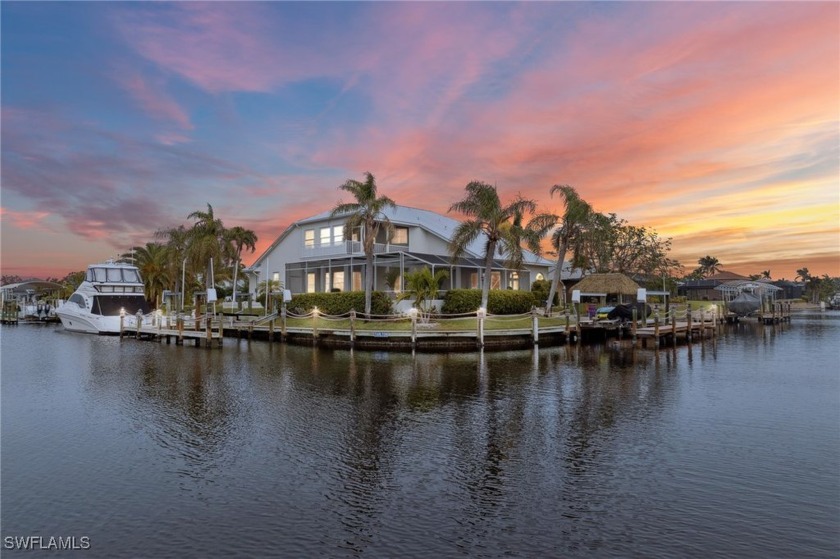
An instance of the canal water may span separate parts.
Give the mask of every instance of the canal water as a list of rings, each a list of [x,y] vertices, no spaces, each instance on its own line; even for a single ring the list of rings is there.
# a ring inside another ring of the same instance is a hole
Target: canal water
[[[228,339],[219,350],[68,333],[56,326],[2,327],[2,557],[41,556],[11,549],[24,540],[40,548],[63,544],[87,549],[52,551],[49,556],[120,557],[833,557],[840,554],[840,313],[796,315],[791,324],[769,326],[747,323],[725,327],[719,338],[671,348],[634,350],[613,340],[603,345],[504,352],[426,354],[319,349]]]

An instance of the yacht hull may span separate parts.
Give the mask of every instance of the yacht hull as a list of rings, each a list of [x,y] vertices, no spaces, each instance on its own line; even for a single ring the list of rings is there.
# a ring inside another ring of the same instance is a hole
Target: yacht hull
[[[95,334],[105,334],[118,335],[120,332],[120,317],[94,315],[83,313],[76,313],[66,312],[59,309],[56,313],[59,317],[63,326],[67,331]]]

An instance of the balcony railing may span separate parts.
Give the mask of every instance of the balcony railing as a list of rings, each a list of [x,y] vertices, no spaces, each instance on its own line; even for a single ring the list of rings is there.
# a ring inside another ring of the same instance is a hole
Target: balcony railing
[[[348,240],[337,244],[324,246],[305,247],[303,257],[307,259],[340,256],[364,256],[363,244],[359,241],[352,241]],[[374,254],[380,254],[390,252],[399,248],[406,249],[407,247],[399,245],[374,244]]]

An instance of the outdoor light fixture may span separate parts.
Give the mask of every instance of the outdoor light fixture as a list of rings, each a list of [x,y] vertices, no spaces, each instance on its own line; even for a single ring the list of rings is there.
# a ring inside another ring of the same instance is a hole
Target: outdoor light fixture
[[[124,307],[123,306],[120,310],[120,316],[125,318],[126,312]]]

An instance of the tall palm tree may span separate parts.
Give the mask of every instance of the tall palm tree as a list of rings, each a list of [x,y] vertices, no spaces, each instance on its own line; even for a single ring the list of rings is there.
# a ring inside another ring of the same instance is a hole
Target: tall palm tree
[[[572,186],[561,184],[556,184],[550,188],[550,195],[559,194],[564,205],[564,210],[561,217],[562,225],[554,230],[551,239],[551,244],[557,256],[557,260],[545,309],[546,315],[550,314],[552,302],[561,282],[561,275],[566,255],[570,249],[577,249],[579,244],[583,241],[584,233],[588,224],[596,214],[590,204],[582,199]]]
[[[190,233],[184,226],[172,227],[173,228],[158,230],[154,236],[164,242],[166,247],[166,261],[167,275],[169,279],[169,290],[181,293],[182,301],[188,296],[186,286],[194,284],[192,268],[187,268],[187,255]]]
[[[248,249],[252,254],[255,250],[255,246],[257,241],[257,237],[254,231],[239,226],[235,226],[226,230],[225,238],[228,245],[232,248],[234,272],[233,275],[233,293],[232,300],[236,304],[238,270],[241,264],[241,256],[243,249]]]
[[[205,286],[209,289],[215,285],[216,274],[211,265],[211,260],[218,265],[220,270],[224,254],[223,250],[225,234],[225,230],[222,220],[216,217],[212,207],[208,202],[206,211],[195,211],[188,215],[188,219],[196,220],[189,232],[187,255],[195,271],[202,270],[205,276]]]
[[[715,274],[721,271],[721,266],[719,260],[716,258],[708,255],[698,259],[698,263],[700,267],[700,270],[704,277]]]
[[[363,227],[362,242],[366,260],[365,278],[365,314],[370,316],[371,308],[371,299],[373,288],[373,261],[375,240],[380,230],[385,229],[387,241],[393,233],[393,225],[383,211],[387,208],[396,208],[395,202],[387,196],[378,195],[375,177],[369,172],[365,172],[365,182],[349,179],[338,188],[349,193],[355,198],[355,202],[345,203],[340,202],[332,209],[331,216],[350,214],[345,222],[344,233],[345,239],[351,239],[353,231],[359,227]]]
[[[144,285],[145,297],[151,304],[158,306],[159,298],[170,282],[167,266],[167,246],[157,242],[148,242],[144,245],[132,247],[131,252],[120,255],[120,261],[133,263],[139,269]]]
[[[465,198],[448,208],[469,218],[458,225],[449,244],[449,248],[453,261],[461,257],[471,243],[483,234],[486,238],[484,259],[485,267],[482,283],[482,292],[481,307],[486,310],[489,296],[493,261],[497,250],[506,257],[509,267],[516,269],[521,267],[523,257],[522,246],[524,228],[521,223],[523,216],[536,210],[536,202],[518,196],[513,202],[503,207],[495,187],[479,181],[472,181],[465,188],[466,193]]]

